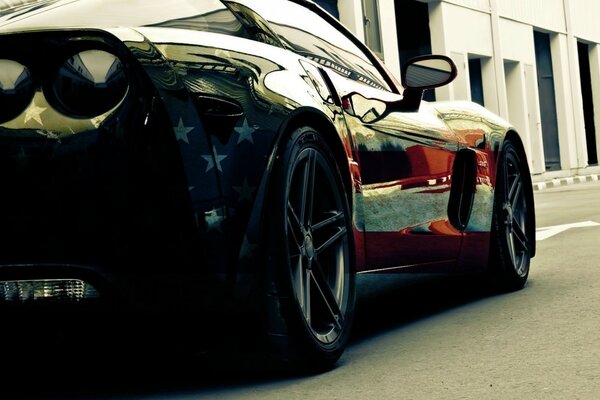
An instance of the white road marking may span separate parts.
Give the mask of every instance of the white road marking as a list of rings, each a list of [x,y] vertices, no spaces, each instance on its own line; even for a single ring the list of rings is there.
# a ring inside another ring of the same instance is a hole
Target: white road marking
[[[600,226],[600,223],[595,222],[591,221],[581,222],[568,224],[558,225],[546,227],[538,228],[536,230],[536,240],[541,241],[549,238],[570,229],[575,228],[584,228],[589,227]]]

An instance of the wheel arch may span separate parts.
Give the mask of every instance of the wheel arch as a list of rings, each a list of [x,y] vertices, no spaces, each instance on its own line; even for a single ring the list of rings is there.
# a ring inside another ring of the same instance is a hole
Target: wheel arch
[[[349,253],[343,269],[350,274],[343,280],[347,293],[344,297],[345,308],[340,308],[344,314],[345,323],[334,340],[320,342],[315,333],[320,328],[305,319],[294,285],[294,278],[290,268],[282,268],[284,259],[288,265],[290,259],[286,249],[288,241],[287,229],[289,222],[283,224],[285,231],[282,236],[280,218],[286,206],[281,200],[287,198],[288,194],[280,188],[291,180],[293,185],[293,162],[298,155],[297,148],[306,149],[313,140],[324,156],[323,147],[329,146],[328,163],[335,162],[341,175],[335,178],[335,186],[339,187],[338,183],[340,179],[345,187],[350,181],[350,168],[344,145],[343,131],[337,131],[335,114],[329,114],[326,109],[304,107],[295,110],[280,124],[277,139],[271,151],[268,170],[262,179],[265,185],[262,207],[262,230],[264,237],[271,245],[264,251],[265,261],[260,285],[264,285],[263,307],[267,310],[261,314],[264,338],[267,353],[276,359],[283,355],[286,363],[298,363],[303,366],[312,367],[333,362],[340,356],[349,335],[353,312],[355,259],[352,255],[353,239],[350,230],[345,234],[349,240]],[[343,196],[352,193],[352,187],[330,190],[343,204],[344,213],[349,217],[342,223],[349,228],[351,223],[349,207],[352,197],[345,196],[349,201],[345,202]]]
[[[352,182],[347,158],[342,140],[337,133],[333,119],[319,109],[312,107],[301,107],[296,109],[283,118],[276,129],[276,138],[269,152],[267,165],[257,189],[257,194],[246,230],[246,236],[250,238],[256,238],[255,241],[261,242],[267,239],[267,229],[264,223],[269,213],[268,204],[277,189],[277,171],[281,167],[282,153],[285,149],[286,142],[292,133],[298,128],[307,126],[319,131],[330,148],[340,171],[351,214],[353,210],[353,190],[350,184]],[[246,271],[256,271],[258,264],[249,262],[247,266],[240,268]]]
[[[317,108],[304,107],[295,110],[280,126],[277,140],[272,150],[269,165],[264,178],[265,188],[265,199],[270,198],[274,185],[273,179],[276,174],[275,170],[279,167],[279,160],[287,139],[298,128],[307,126],[316,130],[320,133],[332,152],[335,161],[339,169],[355,232],[352,243],[356,253],[352,268],[356,271],[364,267],[365,263],[364,248],[365,248],[364,235],[357,233],[357,222],[362,220],[361,208],[356,202],[355,195],[357,191],[355,184],[355,177],[352,173],[358,173],[351,169],[354,165],[350,165],[348,152],[352,151],[352,144],[350,138],[345,138],[343,134],[339,132],[336,126],[335,114],[329,115]],[[263,206],[261,214],[263,218],[266,211]],[[340,120],[339,124],[344,124],[344,120]],[[264,237],[264,231],[260,234]],[[338,129],[346,129],[342,127]]]
[[[306,108],[296,110],[291,116],[282,126],[277,145],[273,151],[279,152],[280,145],[284,142],[295,129],[305,126],[311,127],[320,132],[331,150],[341,174],[351,212],[354,210],[353,201],[352,178],[348,161],[348,157],[343,140],[337,132],[334,122],[324,114],[316,109]]]
[[[511,129],[506,132],[505,140],[509,140],[515,147],[522,162],[522,167],[524,170],[524,174],[523,178],[527,188],[527,194],[526,198],[527,200],[528,214],[527,214],[531,224],[534,228],[530,241],[532,244],[532,248],[531,257],[534,257],[536,253],[535,226],[535,206],[533,192],[533,187],[530,169],[527,159],[527,156],[523,142],[519,134],[515,130]],[[495,173],[498,174],[498,168]]]

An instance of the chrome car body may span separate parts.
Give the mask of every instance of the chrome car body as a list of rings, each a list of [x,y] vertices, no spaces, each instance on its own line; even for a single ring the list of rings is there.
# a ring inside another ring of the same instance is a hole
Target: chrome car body
[[[2,303],[18,305],[44,301],[44,294],[35,295],[36,284],[60,287],[52,303],[85,303],[87,291],[95,302],[110,304],[112,310],[235,313],[257,317],[270,346],[291,331],[284,353],[305,361],[302,349],[311,348],[309,363],[329,364],[338,358],[346,343],[352,314],[354,274],[377,271],[444,272],[486,271],[495,255],[528,264],[535,251],[532,191],[523,145],[513,127],[480,106],[465,102],[421,102],[424,87],[400,87],[371,52],[330,16],[309,1],[280,1],[277,7],[259,0],[217,1],[149,1],[48,0],[0,11],[0,90],[0,183],[4,195],[0,197],[0,279],[4,288]],[[297,174],[312,167],[326,184],[307,188],[333,198],[331,219],[294,227],[292,199]],[[319,246],[315,231],[337,219],[348,219],[349,229],[340,224],[324,242],[335,241],[334,279],[314,277]],[[508,178],[498,178],[507,137],[517,161],[510,163]],[[518,190],[518,198],[497,200],[497,179]],[[73,295],[61,283],[88,285]],[[309,304],[311,287],[325,298]],[[318,307],[332,314],[315,324]],[[357,109],[366,104],[367,110],[380,110],[371,117]],[[327,187],[339,187],[345,196],[339,197]],[[493,253],[498,240],[506,255]],[[291,254],[296,241],[300,254]],[[522,231],[513,230],[518,218]],[[17,294],[26,286],[31,294]],[[518,287],[528,275],[521,273]]]

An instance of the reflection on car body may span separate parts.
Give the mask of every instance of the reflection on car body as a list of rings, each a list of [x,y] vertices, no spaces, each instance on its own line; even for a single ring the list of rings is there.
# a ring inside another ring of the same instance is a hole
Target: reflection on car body
[[[0,178],[4,195],[0,197],[0,304],[26,314],[33,303],[53,308],[67,305],[75,313],[90,302],[109,312],[176,316],[180,329],[188,329],[201,314],[205,332],[225,330],[212,320],[229,321],[263,353],[304,368],[322,368],[334,364],[346,347],[352,322],[355,274],[379,271],[416,272],[487,272],[502,290],[517,290],[526,283],[530,259],[535,255],[533,197],[524,148],[515,128],[483,108],[468,102],[423,102],[423,91],[450,83],[457,69],[446,56],[425,56],[409,61],[403,70],[403,88],[385,70],[378,59],[331,16],[309,1],[218,0],[128,1],[54,0],[9,8],[0,12]]]

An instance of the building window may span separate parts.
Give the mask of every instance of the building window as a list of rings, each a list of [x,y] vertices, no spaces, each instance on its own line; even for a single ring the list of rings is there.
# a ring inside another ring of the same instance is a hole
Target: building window
[[[339,10],[337,4],[337,0],[315,0],[316,3],[336,18],[339,19]]]
[[[369,48],[378,55],[380,59],[384,59],[382,43],[378,4],[378,0],[363,0],[363,8],[365,32],[366,43]]]
[[[551,47],[551,36],[547,33],[534,31],[534,42],[536,57],[540,109],[542,128],[542,136],[546,170],[561,170],[561,164],[556,99]]]
[[[399,50],[400,64],[403,65],[412,58],[418,56],[432,54],[430,29],[429,28],[429,17],[428,4],[419,2],[415,0],[403,0],[395,2],[395,16]],[[435,101],[435,90],[426,90],[423,98],[428,101]]]
[[[469,65],[469,74],[470,84],[471,100],[474,102],[484,106],[484,95],[483,86],[482,71],[481,58],[471,58],[468,63]]]
[[[598,165],[598,157],[596,143],[596,131],[594,113],[594,104],[593,100],[594,96],[592,84],[592,80],[589,55],[590,49],[587,43],[578,42],[578,50],[580,74],[582,94],[586,138],[588,162],[589,165]]]

